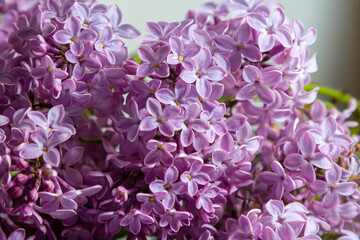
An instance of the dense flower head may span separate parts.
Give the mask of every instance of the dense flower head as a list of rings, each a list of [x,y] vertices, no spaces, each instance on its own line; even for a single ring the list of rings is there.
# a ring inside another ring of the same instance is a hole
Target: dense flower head
[[[122,14],[118,6],[106,6],[91,0],[47,0],[0,1],[0,10],[3,15],[0,27],[0,239],[106,239],[127,235],[129,239],[145,239],[153,235],[163,239],[241,239],[274,240],[318,239],[335,236],[339,239],[357,239],[360,234],[359,219],[360,208],[358,184],[360,172],[358,154],[360,150],[359,137],[352,129],[358,124],[348,119],[356,109],[356,100],[351,100],[348,109],[340,112],[330,104],[316,99],[319,88],[304,90],[311,81],[310,73],[317,71],[316,55],[311,56],[307,47],[316,41],[316,29],[306,30],[300,20],[287,18],[279,4],[264,5],[262,0],[230,0],[218,4],[210,3],[188,13],[182,22],[148,22],[137,53],[138,57],[129,57],[123,40],[140,37],[140,32],[130,24],[122,24]]]

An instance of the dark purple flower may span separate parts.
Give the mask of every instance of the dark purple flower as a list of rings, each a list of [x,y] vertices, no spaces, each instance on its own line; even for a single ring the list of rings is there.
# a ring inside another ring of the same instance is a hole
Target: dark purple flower
[[[187,185],[187,192],[190,196],[194,196],[198,191],[199,187],[198,188],[198,184],[202,185],[206,185],[210,180],[210,178],[208,174],[204,172],[201,172],[201,171],[203,164],[201,161],[194,161],[190,168],[190,170],[188,171],[183,172],[180,177],[181,181]]]
[[[135,235],[139,233],[141,229],[141,224],[149,225],[154,223],[154,219],[148,215],[143,213],[140,211],[136,209],[133,209],[121,220],[120,225],[126,227]]]
[[[162,110],[160,103],[156,100],[152,98],[148,98],[146,105],[146,108],[150,116],[148,116],[142,119],[140,125],[140,131],[150,131],[159,128],[160,133],[164,135],[169,137],[174,135],[174,127],[170,120],[176,118],[174,117],[178,116],[181,110],[178,107],[174,106],[170,106],[166,107]]]
[[[163,45],[157,49],[156,54],[153,50],[153,49],[148,46],[141,46],[138,50],[139,57],[142,61],[142,62],[139,66],[136,73],[138,77],[145,77],[150,75],[154,73],[158,76],[161,77],[167,77],[169,74],[169,68],[167,64],[163,62],[166,58],[170,51],[170,47],[167,45]]]
[[[210,66],[212,58],[210,51],[206,48],[202,48],[199,53],[195,59],[195,68],[192,70],[186,70],[186,69],[181,72],[180,77],[184,82],[191,83],[196,82],[196,89],[201,97],[209,97],[212,90],[210,81],[218,81],[222,80],[225,76],[226,72],[222,67],[216,66]]]
[[[68,75],[68,73],[56,67],[53,61],[49,56],[46,56],[42,58],[41,62],[41,66],[39,66],[31,70],[30,75],[36,79],[43,79],[43,83],[46,89],[50,90],[54,88],[55,84],[55,78],[61,79],[65,79]]]
[[[55,33],[53,37],[54,37],[55,41],[56,41],[61,44],[70,44],[70,49],[73,54],[78,56],[83,52],[84,48],[84,42],[88,42],[93,41],[97,37],[97,33],[94,30],[88,29],[81,30],[81,23],[79,19],[73,16],[66,21],[65,25],[64,30],[60,30]]]

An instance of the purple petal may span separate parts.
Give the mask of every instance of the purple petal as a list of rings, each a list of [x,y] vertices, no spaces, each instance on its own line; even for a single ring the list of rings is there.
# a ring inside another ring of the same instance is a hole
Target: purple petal
[[[44,152],[43,156],[43,160],[47,163],[48,163],[53,166],[57,167],[59,165],[60,161],[60,155],[59,151],[55,148],[52,148],[47,151]]]
[[[67,30],[60,30],[56,32],[53,37],[55,40],[57,42],[61,44],[66,44],[71,43],[72,36],[70,32]]]
[[[339,193],[341,195],[345,196],[349,196],[353,194],[357,188],[357,184],[354,182],[343,182],[345,183],[340,183],[335,186],[335,191]]]
[[[39,157],[43,154],[43,150],[39,147],[39,145],[32,143],[27,143],[21,148],[19,156],[25,159],[34,159]]]

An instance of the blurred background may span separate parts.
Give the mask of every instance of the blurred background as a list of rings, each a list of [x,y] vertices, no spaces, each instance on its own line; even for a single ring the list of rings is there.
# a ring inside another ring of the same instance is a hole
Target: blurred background
[[[349,0],[345,1],[333,0],[307,0],[297,1],[282,0],[278,1],[284,6],[285,13],[289,19],[298,18],[303,22],[306,28],[315,27],[318,32],[316,43],[310,47],[310,53],[317,53],[317,58],[319,69],[317,73],[312,74],[313,82],[318,84],[322,84],[342,90],[360,98],[360,0]],[[178,21],[182,20],[188,10],[196,8],[210,0],[119,0],[97,0],[101,3],[108,4],[118,4],[123,14],[123,23],[128,23],[132,24],[139,29],[142,34],[146,33],[144,24],[148,21]],[[130,54],[134,53],[139,45],[137,39],[126,41]],[[213,2],[220,2],[223,0],[213,0]]]

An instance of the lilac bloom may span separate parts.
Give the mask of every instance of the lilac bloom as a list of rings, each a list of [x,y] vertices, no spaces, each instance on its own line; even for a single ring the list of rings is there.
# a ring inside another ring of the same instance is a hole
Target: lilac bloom
[[[15,230],[6,238],[6,236],[4,232],[2,230],[0,226],[0,239],[3,240],[24,240],[26,236],[26,233],[24,229],[23,228],[19,228]]]
[[[74,190],[72,190],[65,193],[58,193],[42,192],[38,192],[40,200],[41,210],[47,213],[51,213],[54,212],[59,209],[60,206],[65,209],[70,209],[75,210],[78,208],[78,204],[73,200],[78,196],[78,193]]]
[[[71,134],[65,131],[54,131],[49,137],[43,128],[37,128],[37,130],[29,135],[34,142],[35,143],[24,143],[21,148],[19,156],[25,159],[34,159],[43,156],[43,160],[53,166],[58,166],[60,162],[60,154],[56,146],[64,142],[70,138]]]
[[[78,162],[79,162],[82,156],[84,151],[84,147],[74,147],[67,151],[62,160],[63,162],[63,171],[64,179],[70,184],[74,186],[81,186],[83,183],[83,177],[81,173],[76,169],[72,167],[70,167],[74,165]]]
[[[140,202],[142,202],[141,211],[146,214],[150,214],[153,212],[158,215],[160,216],[164,214],[165,214],[165,208],[163,204],[160,200],[162,200],[166,198],[167,192],[165,191],[161,191],[153,194],[139,193],[136,195],[136,199]]]
[[[115,64],[116,60],[115,55],[115,53],[120,51],[124,44],[121,40],[115,37],[114,36],[111,28],[106,26],[103,30],[101,40],[98,40],[94,45],[96,50],[100,52],[105,54],[110,64]]]
[[[251,28],[246,23],[239,26],[234,35],[234,39],[227,35],[223,35],[217,36],[214,40],[216,45],[220,50],[225,51],[231,51],[228,57],[231,64],[231,71],[236,72],[240,68],[242,61],[243,57],[253,62],[257,62],[261,60],[262,56],[261,52],[257,47],[252,44],[247,43],[251,40]]]
[[[291,37],[290,30],[286,27],[284,25],[285,20],[285,16],[281,8],[276,8],[272,10],[268,19],[263,16],[262,14],[258,13],[252,13],[247,16],[247,21],[250,26],[261,33],[258,38],[259,47],[262,52],[266,52],[271,50],[274,46],[277,39],[284,47],[291,47]]]
[[[118,131],[123,131],[127,133],[127,138],[130,142],[134,142],[137,137],[139,133],[140,116],[139,113],[137,102],[132,99],[128,102],[127,107],[128,111],[126,111],[130,118],[125,117],[121,117],[117,122],[116,125],[116,129],[120,130]]]
[[[309,185],[310,190],[316,194],[321,195],[327,193],[323,198],[322,202],[325,209],[329,209],[333,208],[339,204],[340,200],[339,195],[345,196],[349,196],[353,194],[357,188],[357,184],[354,182],[340,182],[342,175],[341,169],[338,165],[334,165],[334,167],[330,169],[325,172],[325,177],[326,181],[320,180],[316,180]]]
[[[154,219],[148,215],[143,213],[140,211],[136,209],[133,209],[121,220],[120,225],[126,227],[135,235],[139,233],[141,229],[141,224],[149,225],[154,223]]]
[[[162,164],[170,166],[173,162],[173,157],[171,153],[172,152],[176,151],[176,147],[177,147],[176,143],[170,142],[161,142],[151,139],[153,140],[148,141],[147,145],[146,146],[150,151],[145,157],[144,162],[145,164],[150,165],[151,165],[160,161]]]
[[[0,180],[2,180],[2,184],[6,185],[5,186],[9,184],[11,180],[11,171],[10,173],[11,165],[11,159],[9,155],[4,155],[0,156]]]
[[[172,32],[176,30],[176,28],[180,26],[180,23],[175,22],[171,23],[162,22],[158,23],[152,22],[147,22],[145,27],[146,31],[150,33],[152,35],[146,35],[142,38],[140,42],[143,44],[145,43],[162,42],[167,43],[169,42],[169,38],[172,36]]]
[[[152,182],[149,186],[150,190],[154,193],[165,191],[167,191],[167,195],[163,201],[166,208],[169,209],[173,207],[175,203],[176,199],[176,194],[178,194],[181,189],[182,184],[181,182],[175,183],[178,178],[179,174],[179,173],[178,169],[174,166],[172,166],[167,169],[165,173],[164,180],[156,180]]]
[[[293,191],[296,187],[294,180],[293,180],[289,174],[286,174],[282,166],[278,161],[274,161],[271,165],[271,170],[272,168],[273,172],[265,171],[259,174],[259,180],[268,185],[274,185],[273,187],[270,195],[271,199],[276,199],[281,200],[285,189],[286,193],[287,192]]]
[[[93,13],[92,14],[91,10],[85,3],[77,2],[78,3],[74,6],[77,10],[75,14],[77,14],[77,16],[80,20],[83,28],[96,29],[103,29],[109,22],[109,20],[104,14],[95,12]]]
[[[230,13],[232,18],[241,18],[245,16],[250,13],[255,12],[268,13],[269,11],[267,7],[266,6],[262,6],[261,3],[265,0],[230,0],[230,3],[236,8]]]
[[[333,116],[330,116],[322,121],[320,128],[321,132],[321,136],[320,137],[317,131],[313,132],[316,139],[319,143],[319,150],[323,153],[328,155],[332,158],[337,158],[340,154],[342,152],[342,148],[347,149],[350,144],[352,143],[352,139],[348,136],[343,134],[339,134],[337,131],[338,124],[337,123]]]
[[[246,240],[259,239],[256,237],[258,237],[260,233],[261,225],[256,223],[253,227],[253,224],[249,218],[248,216],[242,215],[241,215],[237,221],[231,221],[234,219],[229,219],[226,223],[226,227],[227,231],[231,233],[228,239],[229,240],[236,240],[241,239]]]
[[[119,232],[121,228],[120,222],[125,214],[123,211],[119,210],[118,210],[114,212],[108,212],[100,213],[98,217],[100,223],[107,222],[108,222],[109,230],[111,234],[115,234]]]
[[[153,97],[157,90],[159,90],[161,85],[161,80],[155,79],[154,79],[148,83],[146,82],[134,80],[135,81],[131,81],[131,86],[134,90],[136,93],[135,99],[138,105],[139,109],[143,108],[145,106],[148,99],[148,98]]]
[[[114,6],[111,6],[107,13],[107,17],[109,18],[111,27],[113,32],[120,37],[128,39],[138,38],[136,37],[140,36],[140,32],[133,26],[129,24],[124,24],[120,25],[120,24],[122,20],[122,14],[118,6],[116,5],[112,5]]]
[[[206,212],[211,213],[215,211],[213,204],[211,199],[216,198],[220,192],[220,188],[217,187],[213,184],[208,183],[208,184],[203,187],[198,193],[198,197],[195,205],[197,209],[202,209]]]
[[[66,0],[59,2],[61,1],[55,0],[48,0],[46,4],[48,9],[44,10],[43,14],[43,18],[48,19],[54,18],[57,21],[61,23],[64,23],[68,17],[70,11],[69,11],[74,4],[75,2],[75,0]]]
[[[296,170],[301,169],[301,176],[305,178],[309,183],[313,182],[315,179],[315,173],[313,165],[319,168],[327,170],[333,167],[333,164],[330,158],[326,155],[320,152],[315,152],[316,146],[315,139],[311,133],[307,130],[300,138],[299,142],[299,146],[301,154],[297,153],[292,153],[287,156],[284,161],[284,165],[291,170]]]
[[[84,42],[88,42],[93,41],[97,37],[97,33],[94,30],[88,29],[81,30],[81,23],[79,19],[73,16],[66,21],[65,25],[64,30],[60,30],[55,33],[53,37],[54,37],[55,41],[61,44],[70,44],[70,49],[73,54],[78,56],[79,55],[83,52],[84,48]]]
[[[150,75],[154,73],[158,76],[161,77],[167,77],[169,74],[169,68],[167,64],[163,62],[166,58],[170,51],[170,47],[168,45],[164,45],[160,47],[159,47],[155,54],[154,50],[148,46],[141,46],[138,50],[139,57],[142,61],[142,62],[137,69],[137,73],[136,71],[137,76],[141,77],[145,77]]]
[[[215,107],[217,106],[216,101],[223,95],[224,91],[224,84],[220,83],[213,83],[211,86],[211,94],[207,97],[201,97],[197,91],[195,86],[190,84],[191,86],[190,92],[188,96],[188,99],[190,103],[195,102],[194,98],[201,104],[203,109],[209,111],[210,111]]]
[[[115,196],[114,201],[119,204],[122,205],[128,200],[128,194],[129,194],[127,189],[121,186],[118,187],[112,190],[112,196]]]
[[[202,185],[206,185],[210,180],[210,178],[208,174],[204,172],[201,172],[201,167],[202,169],[203,163],[200,161],[195,160],[197,161],[194,161],[190,168],[190,170],[183,172],[180,177],[181,181],[187,185],[187,192],[190,196],[194,196],[198,191],[198,184]]]
[[[159,226],[163,228],[169,226],[172,231],[177,232],[178,232],[181,226],[186,225],[186,226],[190,225],[190,221],[193,217],[191,213],[184,211],[178,211],[174,209],[169,209],[165,214],[160,220],[159,222]]]
[[[306,33],[305,32],[304,25],[298,19],[294,19],[293,21],[293,25],[295,36],[295,40],[292,47],[291,48],[290,55],[293,57],[299,57],[300,55],[304,55],[307,50],[307,46],[312,45],[316,40],[316,30],[317,29],[313,28],[308,29]]]
[[[306,214],[308,211],[301,203],[295,202],[289,204],[285,206],[283,202],[279,200],[271,200],[266,203],[265,208],[268,213],[271,216],[263,218],[264,224],[268,221],[271,225],[275,227],[275,231],[279,239],[283,239],[296,240],[296,235],[295,228],[301,228],[305,223],[307,219]]]
[[[55,84],[55,78],[61,79],[65,79],[68,75],[68,73],[60,69],[56,68],[56,67],[53,61],[50,57],[46,55],[46,56],[42,58],[41,62],[41,66],[35,67],[35,68],[31,70],[30,75],[36,79],[43,79],[43,83],[46,89],[49,90],[53,89]]]
[[[229,150],[235,146],[235,148],[239,154],[241,155],[237,154],[238,158],[238,161],[242,161],[244,159],[248,159],[255,154],[260,150],[262,137],[258,136],[251,137],[252,133],[251,125],[247,122],[245,122],[242,127],[238,130],[236,131],[235,136],[235,142],[233,139],[230,135],[229,133],[224,135],[223,136],[220,141],[220,147],[225,150]],[[237,124],[241,127],[241,121],[243,121],[242,117],[239,118],[240,123]]]
[[[27,116],[37,125],[39,126],[49,135],[54,131],[63,131],[67,132],[72,135],[75,134],[75,130],[73,126],[71,124],[65,123],[63,122],[65,115],[65,110],[63,106],[64,105],[56,105],[49,110],[47,114],[47,117],[42,113],[38,111],[31,111],[27,112]]]
[[[225,76],[226,72],[222,67],[216,66],[210,66],[212,58],[210,51],[206,48],[202,48],[199,53],[195,59],[195,66],[194,70],[186,70],[186,69],[181,72],[180,77],[184,82],[191,83],[196,82],[196,89],[201,97],[209,97],[212,90],[210,81],[218,81],[222,80]]]
[[[190,91],[191,87],[191,85],[181,80],[178,80],[175,85],[174,92],[167,88],[164,88],[158,89],[155,93],[156,98],[162,103],[165,104],[175,105],[180,106],[180,105],[185,106],[189,104],[190,100],[186,99]]]
[[[157,128],[159,128],[160,133],[164,135],[169,137],[174,135],[174,127],[170,120],[178,116],[181,110],[176,106],[167,106],[162,110],[161,106],[159,102],[153,98],[149,98],[146,104],[146,108],[149,114],[150,115],[142,119],[139,127],[140,131],[151,131]]]
[[[265,104],[269,104],[275,101],[275,93],[265,85],[271,86],[275,86],[281,79],[282,74],[280,70],[271,67],[262,69],[261,72],[257,67],[250,65],[244,67],[243,72],[243,79],[245,80],[245,84],[236,94],[236,99],[241,100],[248,100],[256,93],[260,101]]]
[[[195,134],[194,131],[199,133],[204,132],[210,129],[210,126],[208,122],[202,119],[198,118],[201,111],[199,104],[195,103],[194,103],[188,107],[189,108],[185,110],[185,116],[176,118],[174,122],[175,128],[177,130],[182,130],[180,136],[180,140],[184,147],[186,147],[190,145],[194,142],[195,138]]]
[[[200,117],[202,119],[210,123],[210,129],[206,132],[206,136],[207,136],[210,143],[212,143],[215,139],[216,135],[221,136],[227,133],[228,129],[227,125],[223,120],[225,113],[226,109],[225,104],[221,104],[217,106],[211,111],[212,112],[206,111],[201,112]]]
[[[98,59],[94,57],[90,57],[90,55],[93,49],[93,46],[88,42],[84,44],[84,49],[81,54],[77,55],[73,54],[70,50],[65,53],[66,59],[70,62],[75,64],[74,68],[73,69],[73,76],[75,80],[79,80],[83,78],[85,74],[85,69],[87,68],[90,70],[97,70],[101,68],[101,65]]]
[[[184,45],[180,38],[174,37],[169,38],[169,43],[171,48],[172,54],[167,55],[167,63],[173,65],[175,65],[181,63],[182,66],[186,69],[192,70],[194,68],[195,64],[193,57],[197,54],[198,54],[201,48],[199,45],[195,44],[189,44],[184,47]]]

